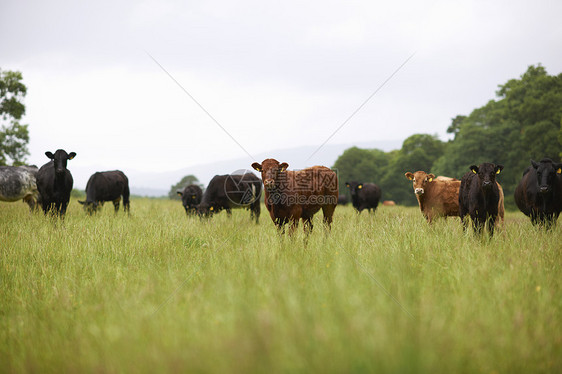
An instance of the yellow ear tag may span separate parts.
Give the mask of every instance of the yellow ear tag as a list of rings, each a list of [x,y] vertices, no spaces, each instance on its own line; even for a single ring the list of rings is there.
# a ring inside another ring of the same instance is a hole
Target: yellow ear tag
[[[362,189],[364,187],[362,185],[358,185],[358,189]]]
[[[558,174],[561,174],[562,172],[562,168],[559,168],[557,171]]]
[[[472,169],[472,171],[475,175],[476,174],[478,173],[476,171]]]
[[[501,170],[498,169],[496,172],[496,174],[499,174]]]
[[[432,182],[433,178],[429,178],[428,181],[428,182]]]
[[[214,209],[211,205],[210,210],[211,211],[215,210]]]

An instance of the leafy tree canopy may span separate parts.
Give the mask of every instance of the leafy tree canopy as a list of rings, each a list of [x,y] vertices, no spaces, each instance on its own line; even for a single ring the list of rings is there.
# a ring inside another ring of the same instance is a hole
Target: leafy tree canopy
[[[439,175],[461,178],[468,170],[470,165],[485,162],[492,162],[504,165],[504,169],[498,178],[504,189],[506,206],[514,209],[513,194],[515,188],[531,159],[538,160],[547,157],[559,162],[562,155],[562,74],[555,76],[548,75],[544,67],[540,65],[528,67],[526,72],[518,79],[512,79],[500,86],[496,93],[496,99],[490,101],[482,107],[474,109],[469,115],[456,115],[446,131],[455,137],[445,144],[434,135],[416,134],[405,140],[400,150],[380,154],[376,163],[366,156],[373,151],[351,148],[345,151],[336,162],[340,175],[360,175],[364,181],[374,181],[382,187],[384,199],[391,199],[400,204],[413,205],[416,201],[411,190],[411,184],[407,183],[403,175],[407,171],[423,170]]]
[[[29,153],[27,147],[29,139],[28,125],[22,125],[19,121],[25,113],[25,106],[23,103],[27,90],[26,86],[22,83],[23,78],[21,72],[5,71],[0,70],[0,121],[1,125],[0,130],[0,165],[6,165],[10,162],[14,165],[19,165],[24,164],[25,158]]]

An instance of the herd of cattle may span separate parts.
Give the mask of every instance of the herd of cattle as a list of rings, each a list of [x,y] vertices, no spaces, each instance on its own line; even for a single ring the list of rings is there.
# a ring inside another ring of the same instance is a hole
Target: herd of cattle
[[[177,192],[188,215],[206,217],[224,210],[230,215],[233,208],[248,208],[257,224],[260,216],[260,199],[263,187],[265,205],[275,225],[282,233],[286,224],[290,223],[290,232],[294,231],[301,219],[306,233],[311,232],[313,215],[322,209],[326,227],[330,227],[336,206],[345,202],[345,195],[339,195],[337,174],[325,166],[316,166],[297,171],[289,171],[287,163],[281,163],[274,159],[267,159],[260,163],[254,162],[252,168],[261,173],[261,180],[252,173],[223,175],[216,175],[209,183],[204,192],[198,185],[190,185]],[[464,230],[468,227],[467,215],[471,218],[473,229],[478,235],[487,227],[489,235],[493,235],[494,227],[504,221],[504,196],[502,187],[495,179],[504,166],[491,163],[483,163],[478,166],[472,165],[467,173],[460,180],[419,171],[405,173],[405,177],[413,182],[413,189],[422,213],[429,223],[438,217],[459,216]],[[38,169],[34,166],[0,166],[0,201],[23,201],[33,210],[40,205],[45,214],[50,213],[63,217],[67,209],[74,180],[66,164],[77,154],[59,149],[55,153],[45,152],[50,161]],[[562,208],[562,165],[546,158],[539,162],[531,161],[515,191],[514,198],[519,209],[530,218],[533,224],[543,225],[548,229],[555,225]],[[88,213],[93,214],[100,204],[111,200],[117,213],[122,198],[125,212],[130,210],[128,179],[122,171],[95,172],[89,179],[86,188],[86,201],[79,201]],[[375,184],[352,181],[345,183],[350,192],[352,205],[359,213],[363,210],[376,211],[381,197],[381,189]]]

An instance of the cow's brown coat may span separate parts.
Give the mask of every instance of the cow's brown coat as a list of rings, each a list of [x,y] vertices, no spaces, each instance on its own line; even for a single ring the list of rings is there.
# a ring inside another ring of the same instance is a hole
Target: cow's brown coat
[[[265,204],[273,221],[280,231],[284,231],[284,225],[290,222],[290,233],[294,232],[300,219],[303,219],[304,228],[307,233],[312,230],[312,218],[315,213],[322,209],[324,217],[324,223],[330,228],[333,214],[337,204],[338,196],[338,183],[336,173],[325,166],[316,166],[297,171],[288,171],[288,163],[280,163],[274,159],[266,159],[260,164],[256,162],[252,164],[253,168],[261,173],[265,195]]]

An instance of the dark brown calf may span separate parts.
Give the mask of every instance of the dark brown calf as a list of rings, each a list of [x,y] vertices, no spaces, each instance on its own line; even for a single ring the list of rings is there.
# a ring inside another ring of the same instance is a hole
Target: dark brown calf
[[[280,163],[274,159],[266,159],[260,164],[256,162],[252,164],[253,168],[261,173],[265,192],[265,204],[273,221],[280,231],[284,233],[284,225],[290,222],[290,234],[294,232],[301,218],[303,221],[305,233],[309,233],[313,229],[312,218],[315,213],[322,209],[324,217],[324,223],[330,228],[332,217],[338,201],[338,180],[335,172],[324,166],[316,166],[297,171],[287,171],[288,163]]]

